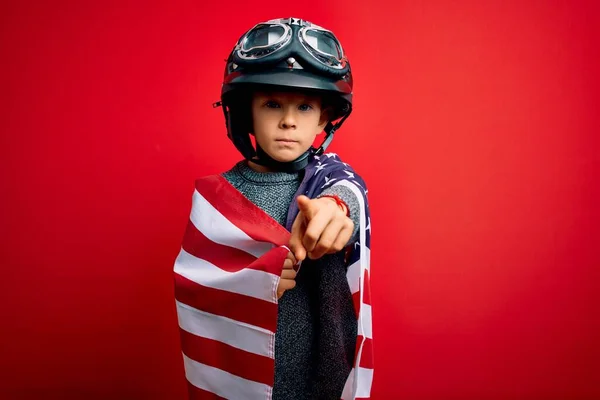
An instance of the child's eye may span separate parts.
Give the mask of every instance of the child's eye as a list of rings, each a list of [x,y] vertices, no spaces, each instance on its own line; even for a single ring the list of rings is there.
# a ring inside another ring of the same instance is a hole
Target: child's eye
[[[299,110],[302,111],[308,111],[312,109],[313,107],[307,104],[303,104],[299,106]]]
[[[265,105],[267,106],[265,107],[272,108],[279,108],[279,104],[277,102],[273,101],[268,101]]]

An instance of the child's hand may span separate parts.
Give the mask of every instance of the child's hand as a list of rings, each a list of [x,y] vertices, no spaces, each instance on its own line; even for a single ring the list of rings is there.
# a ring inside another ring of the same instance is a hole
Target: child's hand
[[[354,228],[354,224],[351,219],[346,216],[346,210],[342,210],[333,199],[325,197],[316,199],[310,199],[306,196],[302,195],[297,198],[298,205],[300,210],[293,224],[289,246],[298,261],[304,260],[307,256],[312,259],[317,259],[326,254],[336,253],[344,248],[350,239]]]
[[[287,257],[284,262],[280,281],[277,290],[277,297],[279,300],[285,291],[294,288],[296,284],[295,280],[296,276],[296,272],[293,266],[296,264],[296,260],[292,252],[289,252]]]

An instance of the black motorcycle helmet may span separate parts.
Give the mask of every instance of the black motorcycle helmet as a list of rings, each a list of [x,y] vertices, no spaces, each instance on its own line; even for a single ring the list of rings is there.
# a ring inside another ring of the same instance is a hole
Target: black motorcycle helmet
[[[352,91],[353,83],[350,65],[338,40],[332,32],[304,20],[295,18],[285,18],[272,20],[258,24],[248,31],[239,39],[227,60],[221,94],[221,101],[213,105],[223,107],[228,136],[246,160],[280,171],[298,171],[306,167],[311,154],[319,155],[323,153],[333,139],[334,132],[339,128],[352,111]],[[312,147],[292,162],[281,162],[273,159],[257,145],[255,150],[249,137],[253,130],[250,104],[252,92],[258,89],[264,90],[301,91],[321,96],[324,103],[333,110],[325,130],[326,136],[319,148]]]

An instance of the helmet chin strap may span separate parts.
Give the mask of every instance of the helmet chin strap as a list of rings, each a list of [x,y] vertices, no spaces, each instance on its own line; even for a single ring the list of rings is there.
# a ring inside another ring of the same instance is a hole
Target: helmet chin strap
[[[309,160],[309,156],[315,152],[313,147],[310,148],[296,159],[289,162],[284,162],[278,161],[272,158],[257,144],[256,147],[256,157],[249,160],[255,163],[264,166],[276,171],[287,172],[296,172],[304,169],[307,165]]]

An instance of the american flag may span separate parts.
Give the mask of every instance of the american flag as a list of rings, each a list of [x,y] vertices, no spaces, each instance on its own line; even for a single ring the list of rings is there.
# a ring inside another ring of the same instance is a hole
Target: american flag
[[[271,399],[274,380],[274,346],[277,321],[277,288],[284,261],[289,251],[287,245],[292,224],[298,212],[297,203],[292,201],[285,228],[246,198],[219,174],[196,180],[190,218],[174,268],[176,305],[180,330],[183,358],[190,399]],[[370,398],[373,373],[372,329],[369,275],[370,267],[370,220],[366,184],[356,173],[333,152],[312,157],[297,193],[313,198],[329,186],[342,185],[355,192],[360,204],[359,240],[349,248],[347,277],[357,316],[358,332],[354,363],[341,396],[342,400]]]

